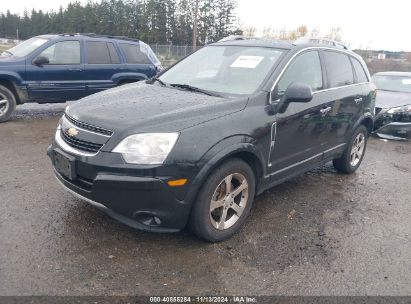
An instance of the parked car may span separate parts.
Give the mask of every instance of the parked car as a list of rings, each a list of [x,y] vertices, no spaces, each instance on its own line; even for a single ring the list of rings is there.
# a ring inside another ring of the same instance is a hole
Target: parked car
[[[234,40],[208,45],[161,73],[159,77],[92,95],[68,107],[59,124],[48,153],[52,161],[57,179],[68,191],[105,211],[111,216],[132,227],[154,231],[177,231],[187,226],[198,236],[212,242],[227,239],[240,229],[250,211],[255,196],[273,186],[330,161],[339,172],[351,173],[357,170],[364,156],[368,135],[373,129],[375,87],[361,58],[344,47],[334,46],[253,40]]]
[[[380,137],[390,139],[411,139],[411,73],[403,72],[383,72],[374,74],[372,78],[378,90],[377,91],[376,105],[375,128],[374,132]]]
[[[60,34],[58,35],[44,35],[31,38],[12,48],[2,53],[0,57],[0,122],[7,121],[10,117],[18,104],[29,102],[47,103],[54,102],[61,102],[79,99],[88,95],[126,83],[133,82],[153,77],[160,70],[161,66],[159,61],[149,46],[141,41],[124,37],[106,36],[91,34]]]

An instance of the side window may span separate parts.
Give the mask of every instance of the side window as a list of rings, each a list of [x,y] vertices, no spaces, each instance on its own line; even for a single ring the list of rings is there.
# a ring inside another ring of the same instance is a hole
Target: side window
[[[63,42],[58,42],[52,45],[43,51],[39,56],[43,56],[49,59],[49,64],[52,65],[76,64],[80,64],[80,45],[79,41],[61,41]]]
[[[298,56],[290,63],[285,72],[282,76],[278,84],[278,93],[279,95],[283,94],[289,85],[294,82],[301,82],[306,84],[311,87],[313,92],[316,91],[321,90],[323,87],[322,71],[321,66],[319,55],[317,51],[310,51],[302,54]]]
[[[137,64],[151,64],[151,62],[147,56],[140,50],[140,46],[135,44],[121,43],[120,46],[123,51],[126,58],[126,62],[128,63]]]
[[[353,64],[357,80],[357,83],[362,83],[367,82],[369,81],[366,73],[361,63],[356,59],[352,57],[351,56],[351,60]]]
[[[107,43],[107,45],[109,52],[111,60],[111,63],[115,64],[119,64],[120,63],[120,59],[117,51],[113,44],[113,43],[109,42],[111,43]]]
[[[104,64],[119,63],[119,59],[117,54],[115,52],[115,50],[112,43],[101,42],[93,41],[87,41],[87,63],[92,64]],[[111,54],[109,45],[111,45],[113,53]],[[112,56],[114,56],[114,60],[113,60]],[[115,56],[116,54],[117,56],[116,58]]]
[[[333,88],[341,86],[353,84],[354,82],[354,78],[352,66],[349,57],[345,54],[338,52],[324,51],[324,56],[326,67],[327,75],[329,83],[330,88]]]

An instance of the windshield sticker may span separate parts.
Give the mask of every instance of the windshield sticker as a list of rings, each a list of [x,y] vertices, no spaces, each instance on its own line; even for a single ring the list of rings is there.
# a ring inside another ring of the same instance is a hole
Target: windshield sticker
[[[410,85],[411,83],[411,78],[405,78],[403,79],[402,80],[402,84],[406,85]]]
[[[231,65],[230,67],[239,68],[246,68],[253,69],[257,67],[258,65],[264,58],[263,56],[239,56]]]

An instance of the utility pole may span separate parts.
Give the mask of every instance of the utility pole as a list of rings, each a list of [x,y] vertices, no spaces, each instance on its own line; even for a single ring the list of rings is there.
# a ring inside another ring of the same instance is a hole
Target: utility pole
[[[17,40],[16,38],[17,42],[19,39],[19,31],[17,27],[16,32],[16,36]]]
[[[195,9],[193,19],[194,17],[193,24],[193,51],[197,50],[196,49],[197,43],[197,28],[198,16],[198,12],[199,0],[195,0]]]

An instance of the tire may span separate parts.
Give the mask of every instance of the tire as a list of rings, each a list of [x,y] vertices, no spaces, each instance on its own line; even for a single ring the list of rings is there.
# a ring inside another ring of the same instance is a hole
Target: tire
[[[16,99],[14,95],[9,89],[4,86],[0,85],[0,123],[8,120],[15,110],[16,106]]]
[[[354,132],[350,142],[343,154],[340,158],[333,160],[333,165],[338,171],[346,174],[350,174],[356,171],[360,165],[362,161],[366,151],[367,142],[368,138],[368,132],[366,126],[360,125]]]
[[[246,219],[251,209],[255,193],[255,178],[254,173],[248,164],[239,159],[231,159],[223,164],[212,172],[205,182],[199,193],[196,201],[191,211],[188,227],[196,236],[210,242],[218,242],[227,239],[239,231]],[[231,184],[231,191],[227,191],[229,186]],[[212,201],[215,208],[212,211]],[[226,219],[222,221],[224,214]]]

